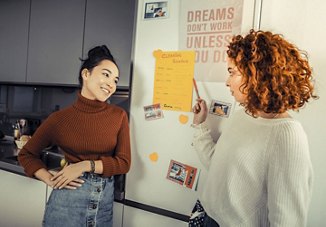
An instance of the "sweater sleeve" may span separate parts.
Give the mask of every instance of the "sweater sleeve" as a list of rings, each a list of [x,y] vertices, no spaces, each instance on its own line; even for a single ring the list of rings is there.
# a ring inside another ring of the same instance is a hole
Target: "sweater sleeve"
[[[278,142],[271,146],[270,161],[268,171],[267,192],[268,190],[268,205],[270,226],[275,227],[282,227],[293,226],[302,227],[306,225],[307,215],[312,189],[312,167],[309,154],[309,149],[307,139],[304,131],[299,123],[296,123],[291,126],[287,125],[278,132]]]
[[[195,130],[193,141],[193,145],[197,153],[200,160],[204,166],[208,169],[210,164],[210,161],[212,157],[215,150],[215,147],[216,143],[214,143],[212,138],[210,134],[210,130],[203,124],[198,125],[194,126]]]
[[[53,130],[52,126],[53,118],[54,117],[48,117],[40,126],[36,131],[31,138],[27,143],[20,151],[18,155],[18,160],[20,164],[24,169],[25,172],[27,176],[32,177],[33,177],[35,172],[41,168],[45,168],[46,170],[46,166],[42,161],[40,155],[41,155],[41,151],[50,145],[51,145],[51,137],[52,139],[51,133]]]
[[[123,112],[123,118],[122,116],[121,126],[117,136],[117,144],[115,150],[115,154],[112,156],[102,156],[101,159],[103,163],[103,175],[106,176],[110,176],[120,174],[124,174],[128,172],[130,168],[131,158],[130,137],[129,133],[129,129],[128,118],[125,112]]]

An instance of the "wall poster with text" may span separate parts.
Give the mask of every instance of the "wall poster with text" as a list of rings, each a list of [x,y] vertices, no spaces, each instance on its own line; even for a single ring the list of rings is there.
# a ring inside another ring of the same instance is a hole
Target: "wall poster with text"
[[[192,50],[196,51],[195,70],[194,78],[199,81],[216,82],[225,82],[227,75],[226,62],[227,56],[226,52],[228,44],[234,34],[240,34],[241,30],[243,5],[243,0],[181,0],[180,12],[179,47],[180,50]]]

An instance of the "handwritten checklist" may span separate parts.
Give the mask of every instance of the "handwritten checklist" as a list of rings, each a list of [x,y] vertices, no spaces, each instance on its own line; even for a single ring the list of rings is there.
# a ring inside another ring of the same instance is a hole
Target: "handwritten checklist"
[[[161,109],[168,110],[179,111],[183,111],[187,112],[191,111],[192,96],[193,80],[194,76],[195,56],[195,51],[166,51],[156,50],[153,54],[156,60],[155,71],[154,87],[153,98],[153,103],[161,103]]]

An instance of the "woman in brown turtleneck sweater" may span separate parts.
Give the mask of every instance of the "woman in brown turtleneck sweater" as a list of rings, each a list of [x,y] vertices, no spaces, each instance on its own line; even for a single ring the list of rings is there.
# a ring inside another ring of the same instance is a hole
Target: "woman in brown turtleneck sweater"
[[[38,178],[54,189],[47,204],[43,222],[44,226],[87,226],[91,225],[112,226],[112,219],[114,182],[113,175],[128,173],[130,166],[130,142],[127,112],[116,106],[108,104],[106,101],[116,90],[117,83],[119,79],[119,70],[112,55],[106,46],[98,46],[88,51],[88,58],[84,60],[80,70],[79,81],[82,87],[75,103],[68,107],[52,114],[46,119],[19,153],[19,161],[28,176]],[[65,158],[69,164],[53,176],[39,158],[40,151],[51,145],[56,145],[64,151]]]

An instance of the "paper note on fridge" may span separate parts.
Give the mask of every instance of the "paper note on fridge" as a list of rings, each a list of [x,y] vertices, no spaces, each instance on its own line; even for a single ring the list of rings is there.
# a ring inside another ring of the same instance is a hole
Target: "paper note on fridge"
[[[168,110],[179,111],[183,111],[187,112],[191,111],[192,99],[192,93],[194,72],[195,60],[195,51],[167,51],[157,50],[153,52],[153,54],[156,60],[155,71],[154,86],[153,99],[153,103],[161,103],[161,109]]]

